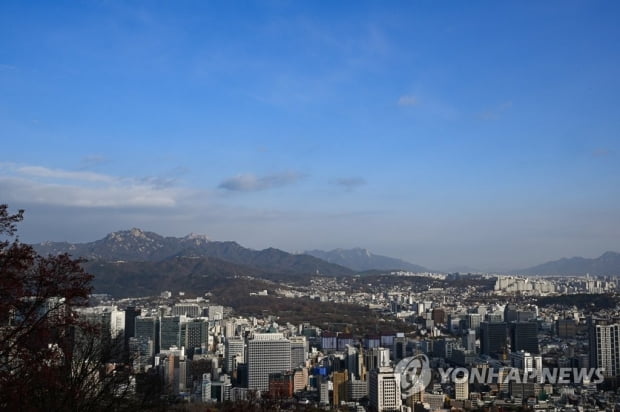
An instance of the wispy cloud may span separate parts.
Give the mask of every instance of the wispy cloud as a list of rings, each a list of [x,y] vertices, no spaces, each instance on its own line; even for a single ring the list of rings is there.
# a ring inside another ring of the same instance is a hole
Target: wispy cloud
[[[0,163],[0,191],[8,201],[22,203],[22,202],[45,205],[88,207],[168,207],[176,205],[180,197],[187,195],[183,189],[173,187],[174,180],[157,177],[133,178],[124,178],[86,171],[73,171],[28,165],[17,165],[9,163]]]
[[[244,192],[253,191],[260,191],[296,183],[304,177],[303,174],[296,172],[282,172],[259,177],[253,174],[243,174],[228,178],[221,182],[218,187],[224,189],[231,191],[240,191]]]
[[[340,187],[347,191],[350,191],[358,187],[366,184],[368,182],[364,178],[360,177],[343,177],[339,178],[331,179],[330,183]]]
[[[500,118],[504,112],[512,107],[512,101],[506,101],[502,103],[478,113],[477,117],[483,120],[494,120]]]
[[[69,171],[58,169],[52,169],[40,166],[22,166],[15,169],[16,172],[22,175],[45,178],[82,181],[99,182],[111,182],[115,179],[113,177],[97,173],[86,171]]]
[[[72,185],[48,184],[22,178],[12,178],[0,177],[0,191],[8,194],[9,201],[20,203],[24,202],[47,205],[87,207],[168,207],[176,205],[177,192],[169,190],[162,190],[144,185],[112,185],[102,188],[87,187]]]
[[[170,188],[176,186],[177,182],[176,178],[169,177],[153,176],[144,177],[137,180],[141,183],[141,184],[155,188]]]
[[[418,104],[419,102],[417,98],[415,96],[411,95],[402,95],[398,100],[397,104],[400,106],[413,106]]]

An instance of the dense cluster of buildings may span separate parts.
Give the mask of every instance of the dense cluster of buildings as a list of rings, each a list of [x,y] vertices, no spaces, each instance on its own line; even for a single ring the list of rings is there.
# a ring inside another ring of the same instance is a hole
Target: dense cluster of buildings
[[[606,293],[615,291],[618,286],[618,279],[610,278],[594,279],[587,275],[584,277],[563,277],[547,279],[545,278],[535,278],[512,276],[498,276],[495,285],[494,290],[500,294],[509,293],[518,293],[534,295],[546,295],[556,293],[569,294],[582,292],[593,293]]]
[[[586,310],[573,307],[539,307],[533,300],[520,300],[495,293],[518,284],[513,278],[496,282],[495,291],[481,293],[474,288],[459,290],[430,288],[422,292],[409,293],[400,287],[369,297],[378,310],[401,317],[413,327],[414,333],[396,331],[356,336],[346,331],[334,332],[309,324],[278,324],[276,318],[234,317],[229,308],[212,304],[207,298],[185,299],[166,294],[161,299],[136,299],[129,301],[105,301],[83,310],[83,315],[104,325],[110,336],[126,348],[136,379],[135,391],[141,392],[141,382],[159,381],[165,393],[181,401],[214,403],[262,398],[284,402],[307,403],[322,407],[358,411],[432,411],[452,408],[475,409],[486,407],[527,407],[538,410],[595,410],[616,407],[617,378],[620,374],[620,312],[614,310]],[[421,390],[411,391],[410,381],[420,372],[401,367],[412,359],[425,359],[428,377]],[[584,287],[611,288],[608,280],[583,279]],[[539,288],[557,290],[558,282],[531,282]],[[304,291],[289,291],[292,299]],[[332,296],[342,299],[337,290]]]

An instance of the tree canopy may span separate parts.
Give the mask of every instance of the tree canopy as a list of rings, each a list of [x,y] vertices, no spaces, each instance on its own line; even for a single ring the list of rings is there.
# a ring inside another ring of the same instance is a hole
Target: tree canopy
[[[98,345],[100,331],[79,318],[76,308],[87,305],[91,287],[92,276],[83,270],[80,259],[73,259],[67,254],[52,256],[39,256],[31,246],[20,242],[16,235],[18,223],[23,220],[23,210],[10,214],[7,204],[0,204],[0,410],[72,410],[101,409],[102,391],[106,389],[106,373],[102,366],[101,349]]]

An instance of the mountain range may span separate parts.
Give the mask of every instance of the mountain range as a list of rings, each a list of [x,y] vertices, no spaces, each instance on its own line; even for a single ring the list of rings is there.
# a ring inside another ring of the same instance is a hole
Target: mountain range
[[[158,234],[134,228],[135,229],[114,232],[99,240],[86,243],[48,242],[32,245],[37,252],[44,255],[68,252],[74,257],[82,257],[88,260],[114,262],[122,261],[131,262],[159,262],[175,258],[209,258],[245,267],[247,272],[252,270],[265,275],[310,275],[319,274],[329,276],[348,276],[354,274],[353,270],[339,265],[327,262],[316,257],[302,254],[293,254],[274,248],[255,250],[244,247],[233,241],[213,241],[204,236],[191,234],[183,238],[165,237]]]
[[[231,285],[230,280],[234,278],[236,283],[244,279],[251,279],[253,287],[265,287],[271,282],[304,282],[315,274],[333,277],[348,276],[370,269],[378,269],[427,271],[425,268],[401,260],[373,254],[364,249],[340,250],[330,252],[312,251],[312,253],[294,254],[273,248],[258,250],[246,248],[233,241],[213,241],[202,235],[191,234],[184,237],[165,237],[156,233],[134,228],[111,233],[99,240],[84,243],[48,242],[32,245],[42,255],[68,253],[76,258],[83,258],[87,260],[84,264],[86,271],[94,275],[93,284],[95,292],[106,293],[119,297],[158,295],[162,290],[204,292]]]
[[[620,253],[608,251],[596,258],[586,258],[580,257],[564,258],[554,261],[547,262],[542,264],[525,269],[515,271],[511,272],[515,274],[549,276],[552,275],[583,275],[588,274],[593,275],[612,276],[616,276],[620,275]]]
[[[307,280],[309,276],[318,274],[332,277],[351,276],[361,272],[395,270],[405,270],[415,272],[429,272],[427,268],[399,259],[374,254],[364,248],[336,249],[331,251],[311,250],[304,253],[290,253],[274,248],[256,250],[244,247],[233,241],[213,241],[202,235],[191,234],[184,237],[165,237],[155,233],[134,228],[110,233],[102,239],[85,243],[48,242],[32,245],[42,255],[68,252],[74,257],[88,258],[87,269],[97,276],[94,286],[106,284],[104,289],[114,289],[123,284],[139,286],[148,280],[148,273],[160,278],[162,283],[173,282],[175,273],[183,274],[194,283],[197,279],[218,277],[249,276],[278,281]],[[620,253],[607,252],[597,258],[591,259],[579,257],[566,258],[511,272],[515,274],[534,275],[620,275]]]
[[[359,248],[347,249],[342,249],[338,248],[330,251],[314,250],[305,251],[304,253],[338,265],[344,266],[357,271],[366,271],[375,269],[382,270],[404,270],[418,273],[421,272],[429,272],[430,270],[422,266],[399,259],[371,253],[368,249]]]

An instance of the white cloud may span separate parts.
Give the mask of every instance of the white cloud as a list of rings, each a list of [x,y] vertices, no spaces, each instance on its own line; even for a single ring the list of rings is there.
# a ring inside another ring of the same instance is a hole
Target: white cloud
[[[95,182],[112,182],[116,179],[110,176],[92,172],[84,171],[68,171],[57,169],[52,169],[40,166],[23,166],[15,169],[16,172],[20,174],[30,176],[56,179],[60,179]]]
[[[0,191],[3,195],[3,201],[10,202],[62,206],[89,207],[171,207],[177,205],[180,198],[188,195],[188,191],[174,186],[166,179],[149,177],[136,179],[132,178],[125,178],[85,171],[70,171],[59,169],[52,169],[40,166],[20,165],[5,163],[0,165]]]

